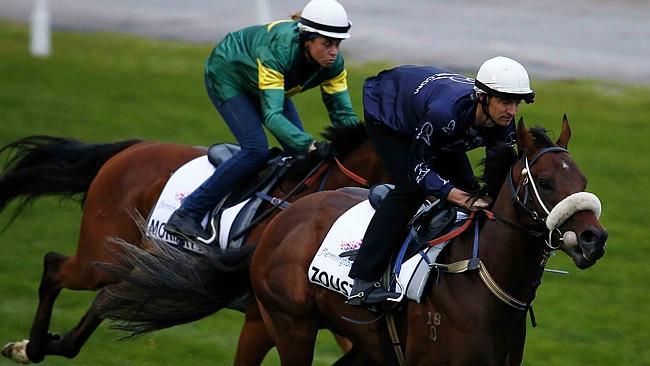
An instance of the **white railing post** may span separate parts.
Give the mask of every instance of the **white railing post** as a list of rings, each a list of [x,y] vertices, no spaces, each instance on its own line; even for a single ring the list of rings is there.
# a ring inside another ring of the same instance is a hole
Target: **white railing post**
[[[256,0],[257,16],[257,20],[258,24],[265,24],[270,22],[271,20],[271,12],[270,7],[269,0]]]
[[[30,49],[33,56],[44,57],[49,56],[51,47],[50,21],[50,17],[48,0],[35,0],[31,20]]]

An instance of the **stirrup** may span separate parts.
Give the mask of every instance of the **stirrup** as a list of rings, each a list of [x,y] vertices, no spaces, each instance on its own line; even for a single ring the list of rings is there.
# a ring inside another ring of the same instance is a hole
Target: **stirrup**
[[[382,287],[380,287],[369,293],[367,297],[363,301],[364,303],[369,304],[375,304],[387,302],[395,302],[399,300],[401,294],[396,292],[387,290]]]
[[[165,231],[182,239],[193,241],[199,238],[207,241],[211,236],[192,218],[183,213],[176,210],[170,217],[164,227]]]

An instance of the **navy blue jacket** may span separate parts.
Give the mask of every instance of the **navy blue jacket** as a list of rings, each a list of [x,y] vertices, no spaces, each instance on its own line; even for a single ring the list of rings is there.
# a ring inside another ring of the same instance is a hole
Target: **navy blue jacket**
[[[378,121],[398,133],[412,139],[412,149],[410,165],[410,178],[429,194],[446,199],[454,184],[440,177],[432,168],[432,163],[443,152],[464,152],[486,145],[488,150],[500,143],[514,144],[516,136],[513,122],[506,127],[496,126],[489,128],[474,127],[478,100],[473,88],[474,79],[433,67],[405,65],[381,72],[377,76],[368,78],[364,84],[363,102],[366,119]]]

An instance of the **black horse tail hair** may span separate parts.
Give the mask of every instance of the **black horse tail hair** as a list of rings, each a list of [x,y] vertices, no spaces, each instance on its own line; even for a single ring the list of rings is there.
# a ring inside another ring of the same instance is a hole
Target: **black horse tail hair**
[[[94,312],[104,319],[109,319],[112,323],[110,328],[130,333],[122,339],[127,339],[146,333],[199,320],[226,307],[239,310],[245,305],[253,301],[249,274],[250,262],[255,246],[251,245],[232,250],[219,250],[213,253],[202,255],[186,252],[159,240],[152,239],[146,247],[139,247],[119,239],[113,239],[112,243],[117,247],[115,253],[120,253],[114,263],[94,263],[100,268],[105,271],[118,282],[101,290],[92,307]],[[141,226],[144,221],[138,220]]]
[[[0,154],[6,154],[7,157],[0,176],[0,212],[13,200],[21,196],[22,202],[7,226],[16,218],[24,206],[40,196],[47,195],[61,195],[65,197],[71,197],[79,193],[85,193],[102,165],[109,159],[126,148],[141,141],[133,140],[102,144],[86,144],[74,139],[48,136],[29,136],[8,144],[0,149]],[[80,200],[85,200],[85,194]]]

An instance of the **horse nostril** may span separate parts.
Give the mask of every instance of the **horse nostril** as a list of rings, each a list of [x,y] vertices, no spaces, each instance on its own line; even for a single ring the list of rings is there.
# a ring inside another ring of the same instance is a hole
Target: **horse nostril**
[[[606,242],[607,236],[607,232],[604,230],[594,230],[590,229],[583,231],[580,235],[580,241],[583,245],[587,246],[602,245]]]
[[[580,241],[585,245],[592,245],[597,241],[597,237],[595,233],[591,230],[584,230],[580,235]]]

